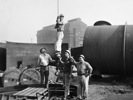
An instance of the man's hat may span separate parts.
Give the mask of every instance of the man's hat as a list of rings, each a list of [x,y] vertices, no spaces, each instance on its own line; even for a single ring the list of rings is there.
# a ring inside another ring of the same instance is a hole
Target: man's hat
[[[64,17],[64,15],[62,14],[60,14],[60,17]]]
[[[40,53],[42,53],[42,50],[45,49],[46,50],[45,46],[44,48],[43,46],[40,50]]]
[[[70,50],[66,50],[65,52],[67,52],[70,56],[71,54]]]
[[[81,58],[85,59],[85,56],[81,54],[79,57],[83,57]]]

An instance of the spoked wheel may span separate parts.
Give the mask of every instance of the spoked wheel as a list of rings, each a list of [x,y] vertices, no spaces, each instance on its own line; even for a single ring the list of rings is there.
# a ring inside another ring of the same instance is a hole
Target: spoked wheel
[[[38,71],[34,68],[28,68],[30,69],[25,69],[20,76],[20,81],[21,85],[35,84],[40,84],[41,80],[41,77],[39,71]]]
[[[13,86],[19,85],[19,77],[21,73],[22,72],[18,69],[14,67],[11,68],[5,71],[2,77],[2,82],[4,87]]]

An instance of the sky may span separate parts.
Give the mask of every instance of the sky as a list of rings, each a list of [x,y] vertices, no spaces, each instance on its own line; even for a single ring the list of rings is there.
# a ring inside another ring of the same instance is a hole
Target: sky
[[[36,43],[37,39],[36,35],[38,30],[40,30],[44,27],[48,26],[49,25],[55,24],[57,15],[57,0],[0,0],[0,42],[10,41],[11,42],[33,43]],[[63,14],[65,16],[64,20],[65,24],[69,20],[76,18],[81,18],[82,21],[89,26],[93,26],[93,25],[96,21],[103,20],[110,22],[113,25],[124,25],[127,21],[127,24],[132,25],[133,25],[133,0],[59,0],[59,13]]]

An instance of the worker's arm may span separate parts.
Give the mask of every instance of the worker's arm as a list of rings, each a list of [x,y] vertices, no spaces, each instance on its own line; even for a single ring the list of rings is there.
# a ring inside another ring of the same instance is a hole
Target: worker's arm
[[[49,54],[49,62],[51,63],[55,63],[56,61],[57,60],[53,60],[51,56]]]
[[[93,69],[89,63],[86,63],[87,70],[87,74],[90,75],[91,75],[91,74],[93,70]]]
[[[74,64],[73,69],[75,65],[76,69],[77,69],[77,63],[78,63],[72,56],[71,59],[72,64],[73,66]],[[74,70],[73,72],[75,72]]]

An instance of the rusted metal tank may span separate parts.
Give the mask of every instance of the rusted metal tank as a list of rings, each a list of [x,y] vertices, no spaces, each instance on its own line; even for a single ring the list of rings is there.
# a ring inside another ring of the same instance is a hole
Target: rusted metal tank
[[[83,54],[85,55],[86,59],[92,66],[94,70],[94,71],[98,71],[102,73],[103,74],[122,75],[133,75],[133,54],[133,25],[129,25],[125,24],[126,25],[116,25],[110,26],[112,25],[93,26],[89,26],[86,30],[84,37],[83,46]]]

